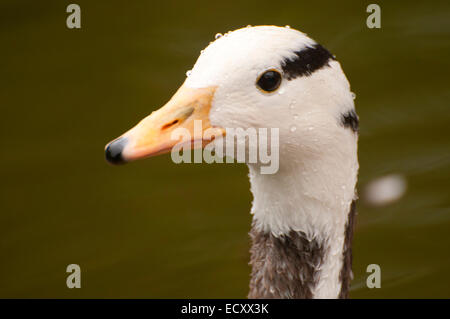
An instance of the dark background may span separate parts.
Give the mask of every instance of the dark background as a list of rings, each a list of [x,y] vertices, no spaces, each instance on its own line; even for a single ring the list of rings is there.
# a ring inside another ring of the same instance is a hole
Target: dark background
[[[81,29],[67,29],[66,24],[68,1],[34,1],[2,0],[0,4],[0,85],[1,124],[0,253],[0,297],[51,297],[66,298],[83,297],[166,298],[246,297],[250,272],[248,261],[251,195],[245,165],[173,164],[168,155],[133,163],[123,167],[112,167],[104,161],[104,145],[166,102],[184,80],[186,71],[192,67],[201,50],[219,33],[250,25],[268,24],[287,25],[305,32],[336,54],[357,96],[356,105],[360,120],[360,190],[372,179],[391,173],[401,174],[408,181],[408,192],[399,202],[379,208],[371,207],[361,199],[354,243],[354,279],[351,294],[352,298],[431,297],[450,297],[450,202],[449,193],[450,179],[449,100],[450,6],[448,2],[380,1],[382,29],[367,29],[366,24],[368,2],[294,1],[179,1],[75,1],[81,8]],[[369,289],[365,287],[366,266],[373,263],[380,264],[382,272],[382,289]],[[71,263],[80,264],[82,272],[82,289],[66,288],[66,266]]]

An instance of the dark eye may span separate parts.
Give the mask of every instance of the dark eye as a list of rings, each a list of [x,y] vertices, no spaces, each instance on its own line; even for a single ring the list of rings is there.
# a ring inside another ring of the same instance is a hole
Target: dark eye
[[[268,70],[261,75],[257,81],[257,86],[264,91],[268,92],[272,92],[276,90],[280,85],[281,81],[281,75],[278,71],[274,70]]]

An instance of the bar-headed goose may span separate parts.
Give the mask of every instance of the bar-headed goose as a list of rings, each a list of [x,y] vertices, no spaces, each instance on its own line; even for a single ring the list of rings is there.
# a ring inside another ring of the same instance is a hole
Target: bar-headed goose
[[[179,141],[170,137],[175,129],[182,128],[191,133],[190,141],[198,140],[207,129],[215,128],[216,140],[229,128],[279,128],[279,170],[274,174],[261,174],[259,162],[249,164],[251,188],[254,198],[252,207],[253,221],[250,235],[252,240],[251,261],[252,269],[249,298],[346,298],[348,294],[351,277],[351,246],[355,209],[355,187],[358,169],[357,151],[358,129],[358,118],[355,112],[353,94],[339,63],[326,49],[305,34],[288,27],[258,26],[242,28],[219,37],[203,51],[186,80],[169,102],[106,147],[106,157],[109,162],[116,164],[168,152]],[[202,120],[202,132],[194,132],[195,120]]]

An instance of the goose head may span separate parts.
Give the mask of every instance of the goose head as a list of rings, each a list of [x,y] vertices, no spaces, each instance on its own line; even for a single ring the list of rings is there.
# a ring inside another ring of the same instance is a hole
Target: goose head
[[[168,152],[178,143],[183,142],[205,145],[213,139],[216,143],[224,138],[228,129],[273,128],[278,129],[279,167],[273,174],[260,174],[261,162],[249,163],[251,187],[254,198],[252,211],[254,215],[253,226],[256,232],[270,235],[273,241],[294,232],[309,242],[317,241],[316,246],[324,248],[322,257],[316,266],[323,276],[317,275],[314,283],[304,283],[303,288],[309,286],[311,297],[337,297],[343,287],[341,271],[345,264],[345,248],[346,228],[349,224],[349,210],[354,199],[358,166],[357,155],[357,140],[358,118],[354,110],[353,94],[339,63],[326,49],[303,33],[288,27],[258,26],[242,28],[218,37],[203,50],[191,71],[187,72],[186,80],[167,104],[144,119],[133,128],[106,146],[106,157],[109,162],[116,164]],[[268,279],[272,275],[267,273],[267,279],[255,278],[253,296],[274,297],[279,296],[299,296],[293,288],[272,287]],[[176,129],[181,129],[188,133],[174,136]],[[201,121],[201,129],[195,127],[196,121]],[[264,276],[264,272],[258,270],[255,276]],[[273,248],[278,245],[262,245]],[[271,291],[267,295],[260,291]]]
[[[214,128],[214,138],[224,134],[226,128],[278,128],[280,143],[280,161],[287,163],[302,153],[322,152],[328,143],[336,144],[336,135],[342,132],[342,127],[349,124],[346,118],[355,116],[352,95],[349,84],[339,64],[329,52],[305,34],[291,28],[270,26],[259,26],[239,29],[219,37],[202,52],[192,70],[187,72],[186,80],[173,97],[166,105],[143,120],[138,125],[118,139],[107,145],[106,158],[113,164],[121,163],[170,151],[179,140],[170,137],[174,129],[186,128],[190,131],[192,140],[200,138],[194,134],[193,125],[195,120],[202,120],[202,133],[209,128]]]

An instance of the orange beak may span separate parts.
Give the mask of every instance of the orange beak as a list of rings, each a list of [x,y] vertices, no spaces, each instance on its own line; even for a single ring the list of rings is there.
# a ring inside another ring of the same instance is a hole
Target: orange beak
[[[201,147],[205,145],[214,137],[225,135],[225,129],[217,127],[212,127],[210,123],[209,116],[211,105],[216,87],[198,88],[188,88],[183,84],[168,103],[158,110],[152,113],[140,122],[133,128],[118,138],[106,145],[105,152],[107,161],[113,164],[121,164],[134,160],[170,152],[175,145],[180,144],[188,144]],[[199,123],[196,121],[201,121],[201,129],[196,125],[194,130],[194,123]],[[207,135],[203,134],[208,130]]]

